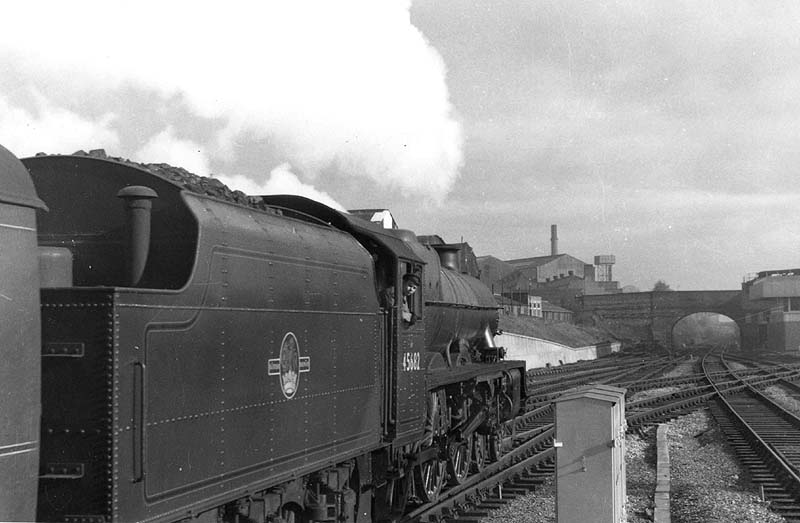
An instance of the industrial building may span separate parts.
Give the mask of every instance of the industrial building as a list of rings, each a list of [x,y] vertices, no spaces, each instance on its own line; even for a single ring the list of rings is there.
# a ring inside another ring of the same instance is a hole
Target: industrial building
[[[621,293],[619,283],[613,280],[613,267],[615,260],[614,255],[599,255],[594,257],[594,264],[589,264],[571,255],[558,252],[557,225],[551,225],[551,251],[550,255],[523,258],[504,261],[492,256],[479,257],[477,261],[480,271],[480,279],[497,294],[507,297],[523,305],[527,304],[530,311],[534,310],[531,300],[538,298],[558,307],[574,310],[576,306],[576,296]]]
[[[495,298],[499,306],[501,307],[504,314],[519,316],[530,316],[543,319],[546,323],[574,323],[574,315],[573,311],[558,306],[551,303],[539,296],[527,295],[523,293],[517,293],[517,298],[495,294]],[[520,301],[520,299],[528,301]]]
[[[785,269],[759,272],[756,276],[747,279],[742,283],[743,297],[748,303],[747,309],[760,311],[746,314],[742,334],[745,347],[750,347],[754,350],[765,350],[779,352],[800,353],[800,269]]]

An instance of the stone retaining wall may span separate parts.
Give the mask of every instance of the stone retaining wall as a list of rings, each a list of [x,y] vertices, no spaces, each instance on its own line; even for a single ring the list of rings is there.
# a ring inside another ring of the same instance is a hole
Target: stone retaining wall
[[[548,364],[552,366],[576,362],[580,360],[591,360],[611,353],[620,351],[622,343],[615,341],[575,348],[546,340],[512,333],[505,332],[500,336],[496,337],[495,342],[506,349],[506,360],[524,360],[528,369],[544,367]]]

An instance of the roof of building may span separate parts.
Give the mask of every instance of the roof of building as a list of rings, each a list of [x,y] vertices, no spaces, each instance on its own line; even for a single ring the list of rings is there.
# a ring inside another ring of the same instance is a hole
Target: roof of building
[[[528,266],[532,265],[539,266],[543,265],[561,257],[565,256],[567,254],[559,254],[555,255],[542,256],[534,257],[509,260],[504,261],[511,265],[515,266],[519,266],[524,265]]]
[[[561,312],[566,313],[573,314],[573,312],[567,309],[561,307],[557,305],[553,304],[546,300],[542,300],[542,312]]]
[[[481,280],[488,284],[492,284],[499,281],[511,273],[515,271],[514,267],[507,263],[493,256],[482,256],[477,258],[477,264],[481,271]]]
[[[508,297],[498,294],[494,294],[494,297],[497,303],[502,306],[519,306],[521,307],[526,305],[526,304]]]

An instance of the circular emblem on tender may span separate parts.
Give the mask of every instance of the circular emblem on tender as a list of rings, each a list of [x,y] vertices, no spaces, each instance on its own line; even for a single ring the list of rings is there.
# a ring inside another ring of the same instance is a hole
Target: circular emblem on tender
[[[284,336],[280,351],[280,381],[283,394],[288,399],[292,399],[299,388],[300,372],[300,362],[299,345],[297,339],[293,333],[289,332]]]

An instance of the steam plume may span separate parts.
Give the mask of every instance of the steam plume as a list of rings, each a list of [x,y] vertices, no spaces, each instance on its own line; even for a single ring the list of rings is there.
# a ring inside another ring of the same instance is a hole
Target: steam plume
[[[59,111],[98,128],[87,136],[113,142],[117,135],[120,151],[105,143],[79,144],[77,148],[104,147],[115,154],[149,162],[167,161],[143,154],[169,153],[173,162],[223,170],[233,167],[250,146],[269,144],[271,165],[240,173],[250,178],[287,162],[312,181],[323,172],[335,170],[366,177],[407,192],[422,193],[440,201],[452,187],[462,162],[462,134],[448,99],[443,61],[409,20],[409,3],[359,0],[333,2],[308,0],[282,3],[227,2],[223,9],[217,4],[143,1],[126,12],[108,12],[111,4],[94,0],[65,3],[18,2],[4,10],[8,23],[0,34],[0,63],[8,64],[0,89],[9,109],[0,114],[0,130],[15,124],[14,111],[25,111],[33,121],[47,122]],[[70,123],[60,135],[30,136],[16,153],[27,154],[42,150],[72,152]],[[30,93],[40,91],[49,104],[34,106]]]

